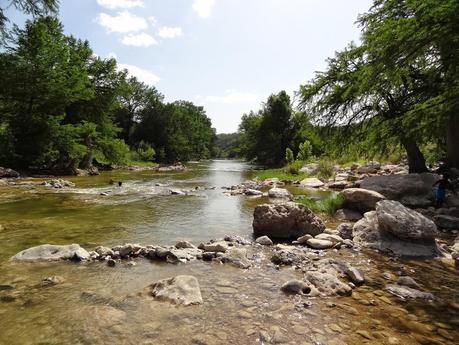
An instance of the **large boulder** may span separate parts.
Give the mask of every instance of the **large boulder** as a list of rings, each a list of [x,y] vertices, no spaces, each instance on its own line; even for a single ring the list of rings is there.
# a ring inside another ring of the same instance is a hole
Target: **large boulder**
[[[256,237],[265,235],[271,238],[282,239],[296,239],[308,233],[313,236],[317,235],[325,230],[325,226],[322,220],[318,217],[308,208],[303,205],[291,202],[279,204],[264,204],[256,206],[254,211],[253,230]]]
[[[366,189],[375,191],[385,196],[387,199],[400,201],[403,204],[410,207],[425,207],[431,205],[433,202],[434,195],[433,190],[433,184],[438,180],[438,176],[430,173],[423,173],[421,174],[391,175],[381,176],[375,176],[366,178],[361,182],[360,187]]]
[[[352,210],[363,212],[374,210],[377,202],[385,199],[385,197],[379,193],[374,191],[361,188],[350,188],[343,190],[340,194],[344,200],[344,206]]]
[[[34,247],[21,251],[11,258],[11,260],[16,261],[48,261],[71,260],[79,261],[83,260],[87,260],[91,257],[88,252],[77,244],[65,245],[55,245],[46,244]]]
[[[8,168],[0,167],[0,178],[19,178],[20,176],[21,175],[17,172],[13,170]]]
[[[436,227],[433,222],[421,214],[405,207],[400,202],[384,200],[377,203],[376,211],[368,212],[364,214],[364,218],[354,224],[353,231],[353,241],[368,247],[386,252],[390,252],[397,255],[408,256],[419,256],[424,257],[441,256],[442,253],[435,240],[436,232]]]
[[[288,190],[281,188],[273,188],[269,190],[268,193],[269,198],[290,199],[289,200],[293,199],[292,198],[292,195]]]
[[[376,214],[380,230],[394,235],[398,238],[405,240],[419,240],[434,241],[437,231],[435,223],[421,214],[404,206],[399,202],[395,201],[385,200],[378,203],[376,209]]]
[[[162,301],[166,301],[178,305],[188,306],[191,305],[202,304],[203,302],[198,280],[194,276],[184,275],[181,275],[167,279],[161,280],[153,284],[149,287],[151,295],[156,299]]]

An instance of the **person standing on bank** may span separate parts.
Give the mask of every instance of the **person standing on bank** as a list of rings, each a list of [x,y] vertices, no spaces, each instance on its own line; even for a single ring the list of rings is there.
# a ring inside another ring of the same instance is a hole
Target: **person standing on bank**
[[[444,202],[445,202],[446,196],[446,190],[449,189],[454,193],[455,193],[455,191],[454,187],[450,181],[449,178],[448,174],[444,173],[443,175],[442,173],[440,180],[434,183],[433,187],[434,186],[438,185],[436,195],[436,203],[435,207],[438,208],[442,207]]]

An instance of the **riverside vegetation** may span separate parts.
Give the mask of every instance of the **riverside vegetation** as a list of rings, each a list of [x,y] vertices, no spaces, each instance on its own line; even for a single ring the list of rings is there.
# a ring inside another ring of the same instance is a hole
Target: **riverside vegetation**
[[[357,20],[362,27],[362,43],[351,45],[328,61],[327,69],[300,87],[298,109],[284,91],[271,95],[259,111],[243,115],[238,134],[216,135],[203,109],[183,100],[165,104],[161,93],[118,70],[116,60],[96,57],[86,42],[65,34],[56,16],[57,1],[12,1],[12,5],[34,16],[23,28],[8,29],[4,8],[0,7],[1,52],[0,147],[0,178],[0,344],[252,344],[344,345],[349,344],[455,344],[459,336],[459,277],[459,197],[448,190],[444,205],[435,209],[434,185],[440,177],[426,167],[443,157],[442,172],[448,171],[456,186],[459,165],[457,145],[458,53],[457,1],[413,0],[409,1],[375,0],[371,9]],[[245,160],[207,160],[210,156]]]

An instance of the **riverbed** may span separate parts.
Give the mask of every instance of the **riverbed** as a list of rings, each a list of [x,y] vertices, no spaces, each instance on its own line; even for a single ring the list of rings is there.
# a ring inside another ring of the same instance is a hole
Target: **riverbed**
[[[403,260],[390,258],[377,253],[346,249],[317,254],[348,261],[365,271],[367,283],[355,289],[352,297],[314,298],[303,296],[288,296],[280,291],[280,286],[289,279],[301,279],[302,273],[290,267],[280,269],[269,262],[269,249],[257,249],[255,264],[247,270],[212,262],[199,261],[176,265],[154,262],[142,259],[109,267],[103,263],[45,263],[21,264],[8,262],[9,258],[19,251],[40,244],[64,244],[77,243],[89,250],[99,245],[109,246],[126,243],[173,245],[179,240],[187,240],[195,244],[228,235],[237,235],[251,239],[253,209],[258,203],[269,202],[266,198],[224,195],[222,187],[238,184],[251,177],[251,165],[236,161],[213,161],[190,164],[187,172],[159,173],[151,171],[120,171],[104,172],[100,176],[67,178],[76,184],[75,188],[58,190],[41,187],[4,187],[0,189],[0,276],[0,284],[11,287],[0,292],[0,344],[281,344],[456,344],[459,337],[459,278],[455,268],[438,260]],[[199,280],[204,302],[202,306],[176,307],[165,303],[146,300],[139,297],[144,288],[155,281],[180,274],[192,274]],[[435,295],[436,301],[403,301],[392,296],[383,289],[388,280],[382,278],[383,271],[396,277],[400,272],[410,275],[418,281],[423,289]],[[58,275],[64,282],[54,286],[41,286],[42,278]],[[190,195],[169,195],[169,189],[188,190]],[[308,194],[312,192],[291,186],[293,194]],[[121,187],[108,184],[111,179],[124,182]]]

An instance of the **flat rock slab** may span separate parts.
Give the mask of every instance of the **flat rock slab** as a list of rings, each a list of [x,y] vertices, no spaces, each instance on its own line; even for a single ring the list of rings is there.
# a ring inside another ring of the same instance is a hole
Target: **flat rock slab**
[[[180,275],[175,277],[158,281],[150,286],[151,290],[151,295],[156,299],[162,301],[166,301],[177,305],[181,305],[185,306],[201,304],[203,303],[199,283],[195,277],[187,275]]]
[[[11,258],[12,261],[32,262],[35,261],[49,261],[70,260],[74,260],[78,261],[91,259],[88,252],[77,244],[65,245],[55,245],[45,244],[38,246],[34,247],[21,251]]]

